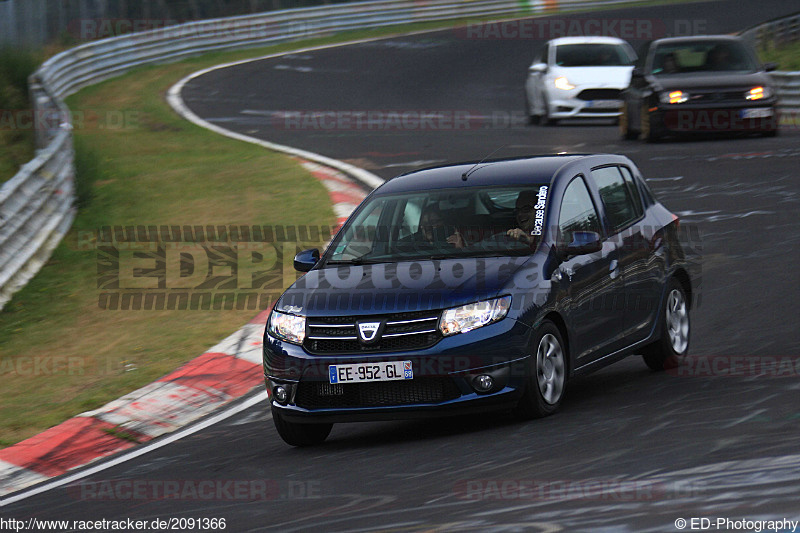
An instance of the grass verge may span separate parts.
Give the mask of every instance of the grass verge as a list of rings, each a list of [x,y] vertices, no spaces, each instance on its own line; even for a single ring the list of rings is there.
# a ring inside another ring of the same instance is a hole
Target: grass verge
[[[27,77],[35,71],[42,59],[40,54],[27,50],[13,49],[7,46],[0,46],[0,184],[14,176],[22,165],[34,158],[34,132],[32,126],[32,118],[24,112],[30,108],[27,85]]]
[[[71,231],[39,274],[0,313],[0,446],[9,446],[83,411],[90,410],[158,378],[202,352],[252,318],[258,310],[108,311],[98,306],[98,252],[87,237],[106,225],[331,225],[335,220],[325,188],[293,160],[261,148],[225,138],[190,124],[174,114],[164,101],[165,91],[180,78],[196,70],[202,62],[195,60],[178,64],[146,68],[90,88],[69,99],[68,105],[85,123],[74,130],[81,210]],[[268,246],[258,250],[263,259],[259,265],[251,261],[250,250],[240,250],[238,288],[227,292],[247,292],[249,276],[256,270],[283,270],[276,251]],[[130,250],[121,250],[119,283],[135,286],[132,269],[152,267],[153,260],[137,260]],[[199,245],[189,250],[168,250],[167,259],[181,252],[204,253]],[[283,286],[293,278],[280,275],[276,282]]]
[[[773,45],[768,45],[759,49],[758,52],[762,62],[773,62],[778,64],[778,69],[782,71],[800,71],[800,41],[793,43],[788,43],[777,47]]]

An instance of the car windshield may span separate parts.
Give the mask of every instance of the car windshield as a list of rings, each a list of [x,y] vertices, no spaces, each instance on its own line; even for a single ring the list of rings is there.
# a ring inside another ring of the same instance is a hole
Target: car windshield
[[[567,44],[556,46],[556,56],[555,61],[558,66],[567,67],[621,66],[628,66],[632,64],[633,59],[624,45],[618,44],[590,43],[584,44]]]
[[[516,256],[532,254],[542,238],[549,185],[542,183],[511,187],[471,187],[374,196],[361,206],[356,214],[342,229],[331,244],[331,252],[326,259],[327,264],[360,264],[416,260],[490,256]]]
[[[734,41],[724,41],[704,40],[700,41],[664,44],[657,47],[653,56],[652,73],[657,76],[698,72],[723,72],[740,73],[753,72],[759,69],[755,60],[745,47],[741,43]]]

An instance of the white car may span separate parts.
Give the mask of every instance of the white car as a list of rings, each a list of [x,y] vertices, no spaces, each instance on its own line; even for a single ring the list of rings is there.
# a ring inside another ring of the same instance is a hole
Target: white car
[[[575,118],[615,118],[619,116],[622,102],[619,92],[628,87],[636,56],[635,52],[627,42],[617,38],[599,37],[566,37],[554,39],[546,43],[530,67],[525,86],[527,113],[532,123],[554,124],[558,119]]]

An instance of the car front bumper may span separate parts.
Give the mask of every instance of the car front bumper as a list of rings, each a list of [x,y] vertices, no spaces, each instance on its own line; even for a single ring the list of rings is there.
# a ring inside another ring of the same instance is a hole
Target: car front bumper
[[[550,118],[557,119],[580,118],[616,118],[620,116],[620,111],[622,104],[622,100],[584,100],[576,98],[562,98],[550,100]]]
[[[265,381],[271,404],[286,420],[299,423],[387,420],[453,415],[513,407],[522,395],[530,362],[530,327],[508,318],[499,322],[465,333],[443,338],[429,349],[365,354],[313,355],[300,346],[284,342],[267,335],[264,340],[264,367]],[[328,369],[331,364],[346,364],[384,361],[411,361],[414,373],[413,379],[407,380],[361,383],[329,384]],[[485,374],[492,376],[493,386],[489,391],[480,391],[475,384],[476,377]],[[273,393],[279,385],[288,392],[286,401],[279,402]]]
[[[703,133],[726,132],[764,132],[778,130],[779,116],[774,101],[764,103],[746,103],[738,104],[722,103],[715,105],[694,106],[690,105],[672,105],[662,104],[650,114],[651,124],[663,127],[665,131],[676,133],[687,133],[692,132]]]

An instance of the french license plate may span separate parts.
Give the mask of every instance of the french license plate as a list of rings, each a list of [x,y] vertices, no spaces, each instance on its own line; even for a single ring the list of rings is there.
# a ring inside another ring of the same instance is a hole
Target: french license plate
[[[411,361],[396,361],[392,362],[376,362],[352,364],[329,365],[329,383],[333,384],[346,383],[374,382],[400,380],[408,380],[413,379],[413,370]]]
[[[754,108],[752,109],[742,109],[740,112],[740,117],[745,119],[750,118],[765,118],[772,117],[773,113],[772,109],[768,108]]]
[[[602,109],[617,109],[621,106],[621,102],[618,100],[593,100],[587,102],[587,107]]]

